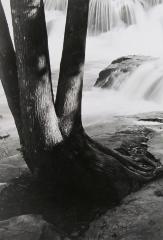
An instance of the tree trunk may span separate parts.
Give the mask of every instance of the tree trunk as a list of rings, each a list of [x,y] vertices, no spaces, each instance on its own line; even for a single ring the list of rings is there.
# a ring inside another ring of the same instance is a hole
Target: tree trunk
[[[85,56],[85,48],[88,18],[89,0],[69,0],[64,43],[56,101],[56,112],[55,114],[50,68],[46,27],[44,11],[43,0],[11,0],[14,34],[17,60],[20,95],[20,102],[22,125],[22,129],[25,151],[25,158],[30,168],[33,172],[39,172],[40,176],[44,176],[57,183],[63,190],[67,187],[74,189],[81,189],[88,195],[98,198],[105,198],[110,195],[113,195],[120,199],[137,187],[140,183],[148,181],[157,176],[162,170],[162,166],[158,163],[152,162],[145,159],[142,166],[113,150],[106,148],[95,142],[86,135],[82,126],[81,113],[81,109],[83,78],[83,72]]]
[[[52,88],[50,65],[49,59],[48,46],[46,27],[44,9],[43,0],[37,1],[39,0],[11,0],[11,6],[13,22],[14,34],[18,69],[18,73],[20,93],[20,100],[22,124],[22,128],[25,152],[25,158],[31,170],[36,172],[45,162],[47,157],[47,153],[52,151],[53,147],[58,143],[62,141],[62,137],[59,129],[54,107],[54,102]]]
[[[1,1],[0,2],[0,77],[5,93],[6,94],[9,107],[14,117],[16,126],[18,130],[19,134],[20,138],[21,136],[21,120],[19,94],[18,79],[16,62],[16,58],[15,53],[10,35],[8,26],[4,12]]]
[[[67,143],[67,156],[71,156],[73,169],[67,170],[75,177],[72,184],[76,183],[86,189],[94,196],[99,194],[99,197],[103,197],[108,195],[113,191],[118,198],[121,198],[131,191],[135,189],[143,182],[149,181],[154,175],[155,166],[151,169],[149,162],[143,167],[135,163],[130,159],[113,150],[106,148],[95,142],[86,135],[83,129],[81,117],[81,104],[82,98],[83,76],[85,53],[85,48],[89,6],[89,0],[69,0],[68,5],[67,18],[66,22],[64,43],[60,69],[60,73],[55,106],[56,106],[56,112],[59,119],[59,127]]]
[[[56,112],[58,117],[60,121],[60,130],[64,136],[69,136],[72,132],[79,131],[79,129],[82,129],[81,112],[82,89],[83,85],[84,64],[85,58],[85,50],[87,29],[89,6],[89,0],[69,0],[68,7],[64,41],[62,57],[60,67],[60,72],[57,92],[56,101]]]

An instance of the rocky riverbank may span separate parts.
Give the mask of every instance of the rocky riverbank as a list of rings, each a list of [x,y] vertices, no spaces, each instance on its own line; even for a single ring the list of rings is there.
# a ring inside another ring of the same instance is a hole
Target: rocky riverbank
[[[0,105],[0,206],[0,240],[8,240],[12,239],[17,240],[56,240],[60,239],[69,240],[71,239],[88,240],[162,240],[163,236],[162,220],[163,216],[163,179],[158,179],[141,188],[141,190],[132,193],[119,204],[113,202],[109,199],[102,203],[97,203],[93,200],[87,199],[87,196],[74,196],[72,192],[65,194],[65,189],[60,189],[38,182],[30,173],[22,157],[18,137],[13,120],[7,106],[4,95],[2,95]],[[124,116],[110,116],[101,122],[96,121],[86,126],[86,130],[90,136],[100,143],[118,151],[122,154],[129,157],[134,161],[138,161],[145,156],[150,159],[163,162],[163,113],[157,112],[150,113]],[[122,58],[115,61],[108,68],[101,72],[95,86],[103,88],[110,88],[111,85],[117,86],[118,82],[126,78],[134,69],[146,61],[150,61],[150,58],[143,58],[136,56],[132,57]],[[121,75],[121,80],[117,77]]]
[[[90,239],[95,240],[110,239],[137,240],[152,239],[161,240],[163,235],[163,231],[161,227],[163,214],[162,212],[163,202],[163,181],[160,179],[149,184],[137,192],[132,194],[123,200],[123,202],[117,207],[108,200],[105,205],[99,205],[95,203],[87,201],[85,197],[82,199],[72,199],[70,194],[66,199],[62,197],[63,192],[57,189],[54,191],[48,190],[49,194],[44,192],[44,188],[40,187],[39,183],[34,180],[28,171],[20,153],[18,138],[14,125],[6,125],[5,120],[6,113],[0,120],[0,126],[6,126],[0,132],[1,139],[0,176],[1,188],[0,200],[0,233],[2,233],[3,240],[14,239],[15,234],[17,233],[15,240],[28,239]],[[118,116],[110,118],[107,122],[100,124],[87,127],[87,132],[98,141],[121,152],[122,154],[130,156],[134,161],[138,155],[163,160],[162,141],[163,143],[163,114],[159,113],[151,113],[133,116],[123,117]],[[33,227],[29,234],[31,224]],[[4,228],[9,230],[4,232]],[[54,229],[51,229],[52,224]]]

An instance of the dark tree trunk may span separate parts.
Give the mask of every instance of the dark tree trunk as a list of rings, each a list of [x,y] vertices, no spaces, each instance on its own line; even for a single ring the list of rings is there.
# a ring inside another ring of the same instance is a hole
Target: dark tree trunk
[[[73,132],[78,131],[82,128],[81,113],[82,88],[83,84],[84,65],[85,57],[85,50],[87,29],[89,6],[89,0],[69,0],[68,7],[64,41],[62,57],[60,67],[60,73],[57,92],[56,103],[56,112],[58,117],[60,121],[60,127],[61,131],[64,136],[69,136]]]
[[[114,191],[119,199],[121,198],[132,190],[136,189],[142,183],[148,181],[157,175],[157,171],[161,165],[156,166],[155,164],[151,165],[147,158],[141,161],[144,162],[144,166],[139,165],[128,158],[113,150],[106,148],[95,142],[85,134],[82,124],[81,115],[81,107],[82,95],[83,79],[85,55],[85,49],[88,19],[89,5],[89,0],[69,0],[68,5],[63,51],[60,68],[60,73],[55,106],[57,115],[59,119],[59,126],[62,134],[66,140],[68,146],[67,149],[67,156],[71,156],[74,161],[71,166],[74,166],[75,171],[70,175],[74,175],[76,171],[79,177],[78,186],[83,184],[83,188],[87,186],[89,192],[95,193],[95,195],[102,195],[99,197],[104,197]],[[76,161],[78,165],[76,167]]]
[[[47,158],[46,153],[51,151],[58,142],[62,141],[62,137],[59,129],[54,107],[54,102],[52,89],[50,65],[49,60],[48,45],[46,27],[43,1],[33,0],[11,0],[11,6],[13,22],[15,45],[16,49],[20,95],[20,100],[22,124],[22,129],[24,142],[25,158],[31,170],[36,171],[43,165]]]
[[[19,95],[18,78],[17,73],[16,58],[15,53],[10,35],[8,26],[4,12],[1,1],[0,2],[0,77],[5,93],[6,94],[9,107],[14,117],[16,125],[17,128],[20,136],[21,136],[21,125],[20,106]]]
[[[64,43],[56,101],[56,112],[55,114],[50,68],[46,27],[44,11],[43,0],[11,0],[11,4],[18,71],[22,128],[22,134],[24,143],[25,157],[29,167],[33,172],[39,172],[40,176],[49,177],[50,181],[56,180],[64,186],[69,186],[76,189],[81,189],[90,195],[100,198],[105,198],[110,194],[115,195],[119,199],[123,197],[142,183],[150,180],[157,176],[162,170],[161,164],[146,160],[140,165],[113,150],[106,148],[95,142],[86,135],[82,126],[81,113],[81,109],[83,78],[83,72],[85,56],[85,48],[88,18],[89,0],[69,0]]]

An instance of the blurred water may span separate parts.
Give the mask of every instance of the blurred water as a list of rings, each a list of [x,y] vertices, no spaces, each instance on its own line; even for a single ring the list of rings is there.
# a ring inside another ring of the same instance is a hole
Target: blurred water
[[[95,34],[103,32],[106,32],[113,29],[115,27],[123,25],[123,26],[127,26],[135,23],[139,20],[140,14],[143,14],[144,9],[151,8],[149,7],[154,6],[163,2],[163,0],[90,0],[89,16],[88,29],[91,34]],[[67,4],[68,0],[44,0],[46,9],[49,10],[61,10],[66,11],[67,8]]]
[[[86,52],[86,60],[84,82],[83,103],[83,119],[87,119],[87,121],[94,121],[106,118],[111,115],[127,115],[141,112],[162,111],[163,107],[163,22],[163,4],[156,5],[163,1],[150,0],[143,1],[111,0],[112,4],[128,4],[134,13],[135,19],[130,25],[118,20],[114,26],[110,31],[96,35],[97,36],[88,34]],[[157,57],[158,59],[153,62],[147,63],[141,66],[135,71],[120,85],[119,89],[115,91],[114,89],[106,90],[97,89],[92,87],[98,76],[98,73],[112,61],[121,56],[131,55],[133,54],[139,54]],[[54,89],[56,89],[61,55],[62,51],[64,31],[66,15],[65,11],[55,11],[49,6],[46,12],[46,16],[49,41],[49,48],[51,64],[54,80]],[[6,5],[10,2],[7,0],[3,0],[5,7],[7,18],[12,32],[9,6]],[[148,3],[148,5],[142,5],[142,1]],[[105,4],[107,0],[103,0],[103,4]],[[96,0],[92,0],[95,5]],[[156,6],[148,7],[155,4]],[[63,9],[64,7],[59,8]]]

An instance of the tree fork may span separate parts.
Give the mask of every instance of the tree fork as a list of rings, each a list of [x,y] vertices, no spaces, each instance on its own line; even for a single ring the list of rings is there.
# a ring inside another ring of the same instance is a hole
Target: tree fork
[[[156,177],[162,170],[161,164],[151,166],[145,158],[144,163],[145,167],[112,150],[106,148],[95,142],[86,135],[82,126],[81,113],[81,109],[83,78],[83,71],[85,56],[85,48],[88,18],[89,0],[69,0],[66,26],[64,44],[61,63],[59,81],[55,106],[57,115],[59,119],[59,127],[54,108],[48,48],[43,0],[11,0],[14,33],[18,68],[21,108],[22,125],[26,157],[30,163],[34,171],[39,169],[52,180],[51,176],[59,180],[64,185],[68,184],[73,187],[75,185],[80,188],[87,189],[89,193],[93,192],[97,195],[108,196],[113,189],[120,198],[132,191],[139,182],[146,182]]]
[[[69,0],[68,5],[67,17],[65,31],[64,43],[60,68],[60,73],[55,106],[56,106],[56,112],[59,119],[59,125],[63,136],[67,138],[67,142],[70,156],[74,155],[80,167],[78,167],[79,172],[85,170],[85,177],[89,175],[89,180],[85,182],[89,182],[96,178],[104,183],[99,186],[103,189],[102,185],[104,185],[108,188],[114,188],[121,197],[125,195],[135,188],[140,183],[147,182],[156,177],[163,169],[160,163],[156,164],[152,163],[146,159],[142,159],[144,166],[140,165],[127,157],[115,151],[98,144],[86,135],[82,126],[81,113],[82,90],[83,84],[83,73],[85,57],[85,50],[89,5],[89,0]],[[124,187],[121,193],[121,183]],[[92,188],[96,187],[92,184]],[[105,180],[107,183],[104,184]],[[106,192],[109,191],[105,189]]]

